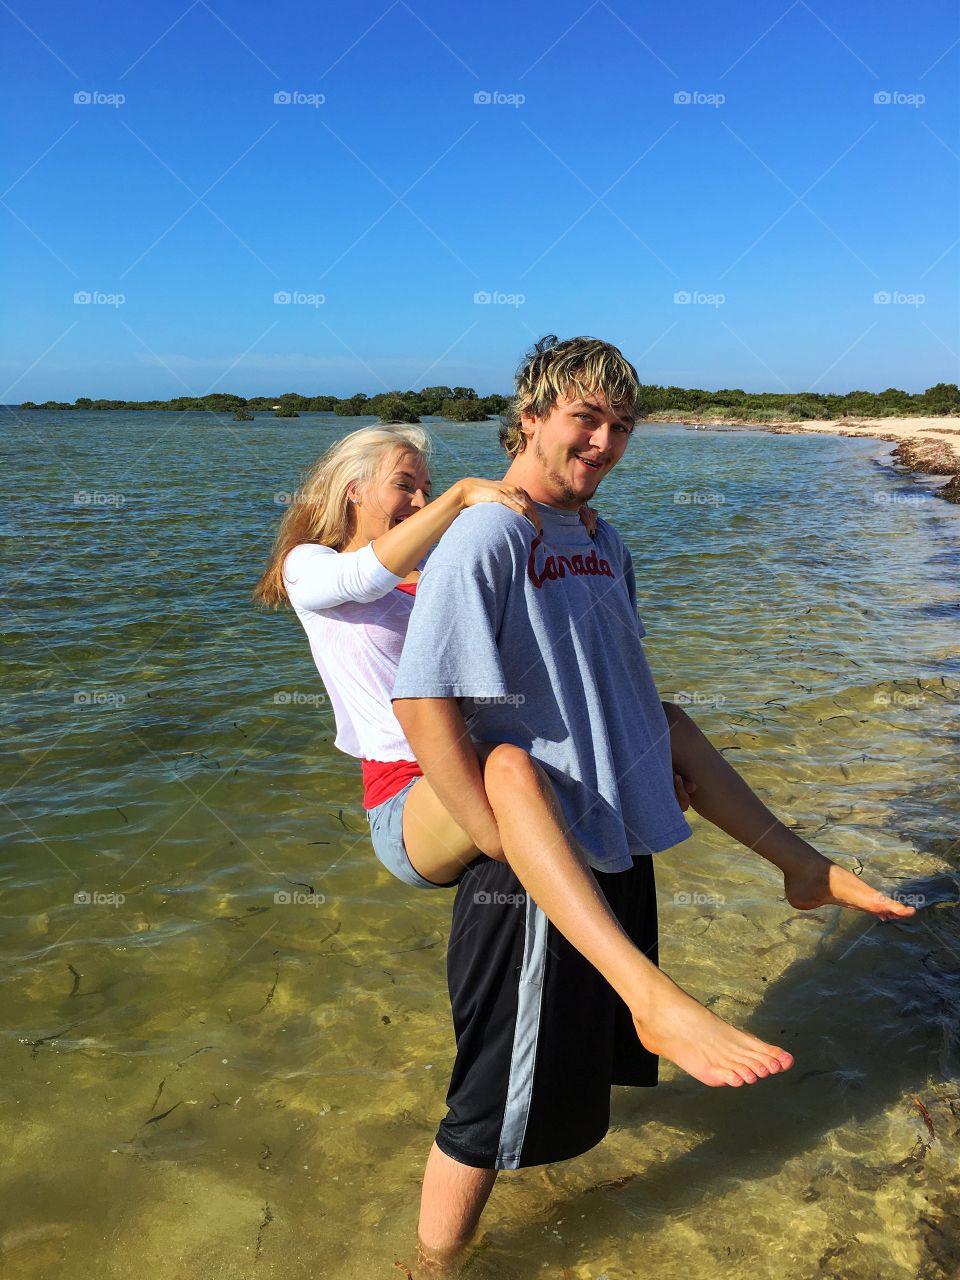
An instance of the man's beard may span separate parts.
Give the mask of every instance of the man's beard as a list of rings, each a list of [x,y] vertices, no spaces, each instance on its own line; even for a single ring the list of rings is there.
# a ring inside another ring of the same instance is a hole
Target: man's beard
[[[571,504],[576,503],[581,504],[592,498],[600,482],[586,495],[579,494],[572,489],[567,479],[552,468],[539,440],[534,443],[534,455],[541,465],[548,480],[555,485],[562,500]]]

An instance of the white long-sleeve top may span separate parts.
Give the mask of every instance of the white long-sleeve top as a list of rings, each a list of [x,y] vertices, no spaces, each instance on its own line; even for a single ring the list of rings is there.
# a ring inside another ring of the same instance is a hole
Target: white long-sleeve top
[[[404,580],[386,569],[378,559],[371,544],[355,552],[342,552],[317,544],[300,544],[289,552],[284,563],[284,578],[292,605],[307,635],[312,655],[330,700],[336,723],[335,747],[351,756],[377,761],[413,760],[413,753],[391,709],[394,680],[414,600],[412,594],[394,589]]]

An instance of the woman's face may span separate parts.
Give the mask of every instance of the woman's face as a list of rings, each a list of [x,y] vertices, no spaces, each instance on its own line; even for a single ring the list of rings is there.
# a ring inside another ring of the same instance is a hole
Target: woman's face
[[[400,447],[387,455],[373,479],[355,491],[356,502],[352,506],[357,522],[357,535],[365,541],[373,540],[425,506],[431,495],[430,474],[425,462],[416,454]]]

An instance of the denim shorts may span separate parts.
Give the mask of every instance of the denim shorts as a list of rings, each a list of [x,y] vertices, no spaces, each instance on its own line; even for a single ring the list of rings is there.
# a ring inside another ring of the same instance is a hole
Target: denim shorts
[[[367,812],[374,851],[381,864],[394,876],[406,884],[417,888],[434,889],[453,887],[460,883],[460,877],[446,885],[437,884],[424,878],[414,869],[404,845],[402,824],[404,807],[408,793],[419,779],[414,778],[396,794]]]

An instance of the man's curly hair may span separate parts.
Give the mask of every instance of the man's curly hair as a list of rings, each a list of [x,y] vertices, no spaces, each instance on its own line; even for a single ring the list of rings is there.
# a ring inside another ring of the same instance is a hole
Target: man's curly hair
[[[560,341],[556,335],[547,335],[539,340],[524,358],[515,378],[515,395],[499,432],[500,443],[511,458],[518,456],[526,446],[526,437],[521,430],[521,415],[528,412],[538,418],[546,417],[559,398],[575,394],[586,399],[591,394],[602,393],[610,406],[634,418],[638,417],[640,386],[637,371],[615,346],[592,337],[582,336]]]

